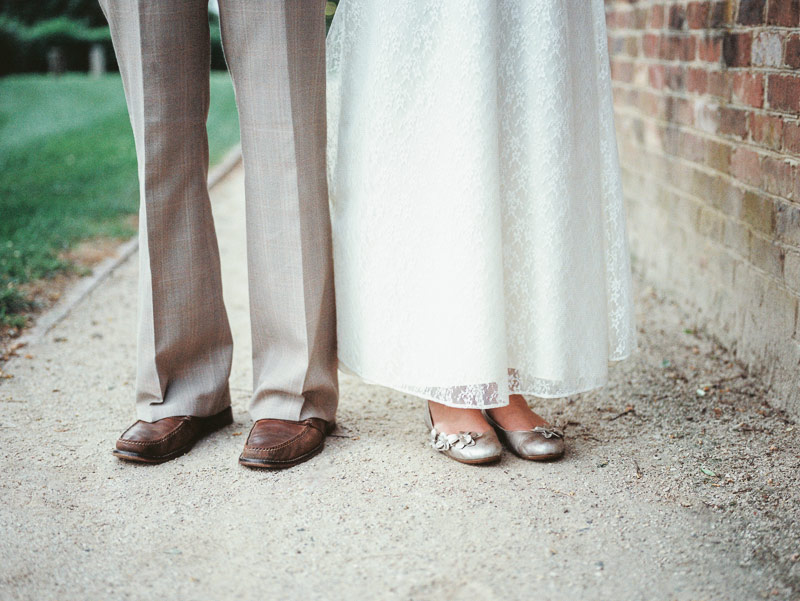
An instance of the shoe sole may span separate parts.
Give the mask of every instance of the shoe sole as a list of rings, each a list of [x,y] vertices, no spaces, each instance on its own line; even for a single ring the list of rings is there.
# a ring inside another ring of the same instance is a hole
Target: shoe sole
[[[502,456],[500,455],[494,457],[490,457],[482,459],[472,460],[466,460],[458,459],[454,457],[448,455],[447,457],[460,463],[470,465],[482,465],[493,464],[499,462]]]
[[[112,449],[112,455],[122,460],[134,463],[153,465],[163,463],[181,456],[190,451],[200,439],[213,433],[233,423],[233,417],[231,407],[228,408],[208,419],[206,428],[196,438],[186,445],[167,454],[159,456],[152,456],[129,451],[124,451],[117,449]]]
[[[522,459],[532,461],[540,461],[545,462],[555,460],[563,457],[564,453],[530,456],[521,455],[514,453]]]
[[[291,460],[283,461],[275,461],[245,458],[241,454],[238,461],[240,465],[250,468],[260,469],[275,470],[285,469],[295,466],[308,460],[319,454],[324,448],[324,438],[322,443],[307,453]],[[330,422],[325,431],[326,437],[334,431],[336,426],[336,422]]]

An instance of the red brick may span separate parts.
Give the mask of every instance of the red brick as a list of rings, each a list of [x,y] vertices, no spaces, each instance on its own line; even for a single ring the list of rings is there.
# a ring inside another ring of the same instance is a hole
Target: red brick
[[[732,154],[733,148],[730,144],[718,142],[710,139],[705,141],[706,153],[704,161],[706,165],[721,172],[728,173],[731,169]]]
[[[762,193],[757,193],[748,191],[743,195],[741,203],[741,213],[739,216],[747,225],[756,230],[765,233],[770,233],[774,230],[775,224],[775,204],[770,197]]]
[[[677,65],[670,65],[665,68],[665,81],[666,85],[670,90],[681,91],[684,89],[684,85],[686,70],[682,64]]]
[[[710,6],[709,2],[690,2],[687,8],[686,16],[688,27],[691,29],[703,29],[707,27],[709,16]]]
[[[639,54],[639,43],[637,37],[632,36],[625,38],[624,45],[624,51],[627,56],[636,58]]]
[[[658,58],[668,60],[670,60],[673,56],[677,56],[678,50],[677,40],[675,36],[661,35],[659,42],[659,53]]]
[[[800,76],[774,75],[770,75],[768,81],[768,101],[771,108],[795,114],[800,114]]]
[[[637,107],[643,114],[650,115],[654,115],[663,118],[665,113],[665,100],[661,95],[645,90],[633,92],[635,99],[630,103]]]
[[[650,65],[648,69],[648,80],[651,88],[660,90],[664,88],[665,82],[665,67],[662,65]]]
[[[706,152],[706,140],[688,132],[682,132],[679,139],[680,141],[677,151],[678,155],[693,162],[705,162]]]
[[[629,26],[629,18],[630,10],[623,10],[609,9],[606,13],[606,24],[609,30],[624,29]]]
[[[667,60],[675,60],[690,61],[694,59],[696,50],[696,45],[694,37],[687,35],[670,35],[666,36],[662,36],[660,47],[660,58]]]
[[[709,29],[718,29],[725,28],[732,24],[733,16],[733,9],[734,3],[724,0],[723,1],[719,1],[712,5],[709,23]]]
[[[647,6],[640,6],[635,9],[634,14],[634,26],[637,30],[641,30],[646,29],[648,20],[648,16],[649,12]]]
[[[722,242],[724,233],[724,225],[726,220],[715,211],[704,207],[699,210],[698,220],[696,226],[696,231],[705,238]]]
[[[759,155],[755,152],[744,147],[739,146],[735,149],[731,158],[731,174],[742,182],[755,186],[761,185],[761,171]]]
[[[670,155],[677,156],[681,152],[687,152],[688,148],[686,147],[682,138],[682,130],[677,126],[673,125],[669,125],[665,128],[659,128],[659,138],[661,142],[661,146],[665,155]]]
[[[708,73],[705,69],[695,68],[689,68],[686,74],[686,90],[690,92],[702,95],[708,91]]]
[[[726,71],[710,71],[708,75],[708,93],[714,96],[719,97],[725,100],[730,100],[732,93],[732,85],[733,79],[731,73]]]
[[[618,19],[618,27],[625,29],[631,29],[634,25],[634,12],[631,10],[625,10],[619,12]]]
[[[633,80],[633,66],[631,62],[626,60],[625,61],[614,59],[611,60],[611,76],[615,81],[630,82]]]
[[[785,250],[779,246],[772,240],[754,235],[750,237],[750,247],[749,262],[753,265],[763,270],[774,277],[781,277],[783,273],[783,266],[785,258]]]
[[[637,61],[633,62],[634,68],[633,82],[637,85],[646,86],[648,81],[648,64],[641,61]]]
[[[614,36],[609,36],[608,41],[608,46],[609,52],[612,57],[621,53],[624,45],[625,38],[621,36],[618,35]]]
[[[710,189],[713,181],[722,179],[716,176],[712,176],[694,167],[690,167],[688,173],[688,177],[675,182],[679,189],[683,190],[695,197],[702,198],[710,196]]]
[[[669,7],[669,14],[668,25],[670,29],[677,30],[682,30],[686,20],[685,9],[679,5],[673,5]]]
[[[734,75],[733,86],[733,98],[742,103],[753,107],[760,108],[763,106],[764,89],[764,83],[763,76],[759,73],[754,74],[745,72],[739,72]]]
[[[642,47],[645,56],[649,58],[655,58],[659,56],[660,52],[661,36],[654,34],[645,34],[642,39]]]
[[[633,10],[623,10],[618,12],[617,19],[617,26],[622,29],[630,29],[633,24]]]
[[[748,256],[749,250],[750,229],[734,221],[727,221],[725,227],[724,242],[726,246],[737,252],[740,256],[744,257]]]
[[[614,23],[614,19],[616,11],[606,3],[605,10],[605,21],[607,30],[613,27]]]
[[[635,11],[636,15],[635,19],[636,25],[636,29],[647,29],[647,20],[650,15],[650,11],[649,7],[645,6],[640,6]]]
[[[800,156],[800,122],[795,121],[793,122],[784,122],[783,135],[783,150],[796,156]]]
[[[663,118],[671,123],[686,125],[694,125],[694,104],[692,101],[674,96],[669,96],[664,99],[664,111]]]
[[[758,25],[764,23],[766,0],[741,0],[740,2],[737,23],[745,25]]]
[[[679,56],[682,61],[689,62],[693,61],[695,57],[696,53],[696,40],[694,36],[689,37],[685,37],[681,43],[681,51]]]
[[[613,104],[616,106],[630,106],[632,103],[628,100],[631,93],[630,90],[620,88],[616,86],[612,84],[612,94]]]
[[[795,27],[800,26],[800,0],[770,0],[768,9],[767,18],[768,24],[789,27]]]
[[[658,5],[650,7],[649,18],[649,27],[655,29],[660,29],[664,27],[665,21],[665,14],[663,6]]]
[[[718,130],[720,134],[734,136],[742,139],[746,138],[748,130],[747,114],[745,111],[733,108],[723,107],[717,109],[719,120]]]
[[[800,34],[796,33],[787,38],[785,49],[784,63],[789,67],[793,69],[800,69]]]
[[[695,197],[704,199],[712,206],[716,209],[730,215],[734,215],[738,214],[739,209],[744,192],[738,188],[733,188],[728,180],[720,177],[716,174],[712,175],[699,170],[693,170],[691,184],[688,190]]]
[[[775,150],[780,150],[782,141],[784,122],[782,117],[763,114],[754,113],[750,115],[750,130],[753,141],[765,147]]]
[[[719,36],[703,36],[697,43],[697,58],[701,61],[715,63],[720,61],[722,56],[723,38]]]
[[[793,195],[794,181],[794,176],[793,165],[784,159],[765,156],[761,162],[764,189],[771,193],[785,198],[789,198]]]
[[[750,65],[752,42],[752,33],[748,32],[741,32],[739,33],[727,33],[723,39],[723,59],[726,65],[730,67],[745,67]]]

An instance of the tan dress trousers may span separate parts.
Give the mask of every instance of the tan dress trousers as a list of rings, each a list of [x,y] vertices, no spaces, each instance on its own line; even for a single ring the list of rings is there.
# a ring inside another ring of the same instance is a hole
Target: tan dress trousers
[[[331,240],[325,169],[325,49],[324,0],[219,0],[224,52],[233,79],[240,119],[245,174],[247,255],[253,353],[254,390],[250,405],[251,418],[303,419],[307,417],[334,418],[338,396]],[[232,356],[232,339],[222,295],[219,254],[207,188],[208,150],[206,123],[209,105],[210,47],[206,0],[99,0],[109,22],[122,77],[137,150],[140,185],[140,250],[136,403],[138,418],[149,422],[175,415],[209,416],[230,405],[229,378]]]

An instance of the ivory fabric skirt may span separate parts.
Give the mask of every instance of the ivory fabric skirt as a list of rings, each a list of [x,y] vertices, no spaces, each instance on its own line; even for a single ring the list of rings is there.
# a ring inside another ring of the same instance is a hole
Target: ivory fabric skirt
[[[603,0],[341,0],[328,37],[328,165],[332,217],[340,365],[369,381],[456,407],[495,407],[507,404],[510,393],[559,398],[605,385],[609,362],[627,358],[636,347],[629,255],[614,126]]]

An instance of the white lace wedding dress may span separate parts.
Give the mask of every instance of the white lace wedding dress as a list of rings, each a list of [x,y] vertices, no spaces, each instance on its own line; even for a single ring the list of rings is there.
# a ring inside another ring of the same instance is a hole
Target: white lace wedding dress
[[[558,398],[604,385],[609,362],[627,357],[635,347],[630,270],[613,119],[603,0],[341,0],[328,39],[328,145],[340,365],[366,380],[456,407],[493,407],[507,404],[509,392]]]

